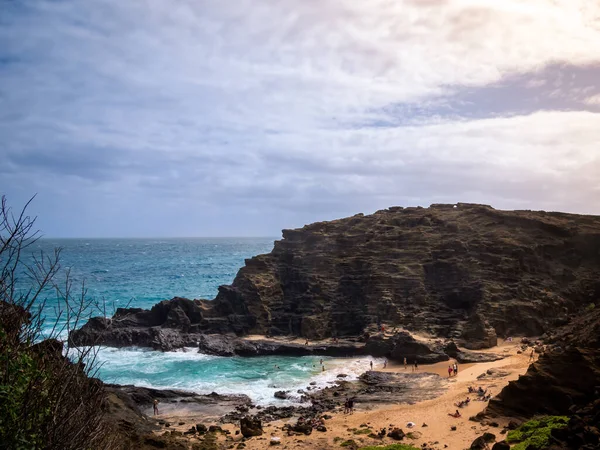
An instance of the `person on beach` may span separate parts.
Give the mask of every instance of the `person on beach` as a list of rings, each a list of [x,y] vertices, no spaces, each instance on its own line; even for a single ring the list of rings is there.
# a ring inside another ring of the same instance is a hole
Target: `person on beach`
[[[450,378],[452,376],[453,370],[452,366],[450,365],[449,364],[448,371],[448,377]]]
[[[450,416],[456,418],[460,418],[461,416],[460,412],[457,409],[454,414],[450,413],[447,414]]]
[[[453,368],[454,376],[457,376],[458,372],[458,366],[456,362],[453,364]]]
[[[388,363],[387,359],[384,359],[383,367],[384,369],[387,368],[387,363]]]
[[[371,359],[370,364],[370,369],[373,370],[373,362]]]
[[[406,370],[407,368],[407,359],[405,356],[403,360],[404,369]]]
[[[320,361],[320,365],[323,365],[323,360],[321,357]]]
[[[530,362],[534,361],[535,357],[534,356],[534,352],[533,348],[530,355],[529,362]]]
[[[348,404],[349,414],[351,414],[355,411],[353,411],[354,405],[354,401],[351,397],[348,401]]]
[[[308,346],[309,345],[309,341],[307,338],[305,341],[305,344],[303,345]]]
[[[417,371],[418,369],[418,363],[416,359],[414,362],[413,371]]]
[[[326,371],[325,370],[325,369],[324,365],[320,366],[322,367],[322,372]]]
[[[158,403],[159,403],[157,399],[154,399],[153,404],[153,410],[154,416],[160,415],[159,414]]]

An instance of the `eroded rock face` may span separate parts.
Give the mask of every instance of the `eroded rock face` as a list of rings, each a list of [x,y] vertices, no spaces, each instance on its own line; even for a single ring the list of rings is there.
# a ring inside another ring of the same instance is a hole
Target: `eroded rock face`
[[[538,415],[569,415],[574,411],[593,403],[600,398],[600,310],[594,310],[576,319],[571,324],[560,329],[547,339],[548,349],[535,363],[531,365],[525,375],[507,385],[496,398],[492,399],[485,411],[485,415],[524,418],[528,418]]]
[[[150,310],[119,310],[110,322],[98,319],[71,335],[73,341],[85,345],[97,340],[107,345],[138,345],[164,347],[167,340],[177,341],[170,333],[181,335],[183,341],[196,341],[199,334],[232,334],[299,335],[313,340],[333,336],[361,336],[368,325],[380,322],[455,340],[471,350],[495,345],[497,336],[540,335],[569,320],[569,315],[600,296],[600,279],[596,276],[600,266],[600,217],[528,211],[499,211],[484,205],[459,204],[454,205],[433,205],[429,208],[389,208],[368,216],[359,215],[334,221],[311,224],[300,229],[283,231],[283,239],[276,242],[272,253],[248,259],[231,286],[221,286],[214,301],[175,299],[157,304]]]

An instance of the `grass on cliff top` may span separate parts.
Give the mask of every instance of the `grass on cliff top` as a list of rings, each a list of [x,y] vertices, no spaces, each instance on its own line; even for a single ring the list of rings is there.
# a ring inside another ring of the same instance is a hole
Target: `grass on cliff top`
[[[545,448],[549,443],[551,430],[555,428],[562,428],[566,426],[569,420],[567,416],[547,416],[527,421],[518,428],[508,432],[506,439],[508,443],[519,443],[511,450],[525,450],[530,444],[536,448]]]
[[[361,447],[360,450],[421,450],[416,447],[410,445],[404,444],[390,444],[392,445],[382,446],[373,446]]]

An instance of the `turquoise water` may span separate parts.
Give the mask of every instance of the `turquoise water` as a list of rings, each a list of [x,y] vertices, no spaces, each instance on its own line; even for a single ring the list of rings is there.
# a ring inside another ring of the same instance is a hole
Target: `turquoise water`
[[[105,302],[109,305],[124,306],[129,302],[131,307],[149,308],[159,301],[177,296],[192,298],[214,299],[219,285],[230,284],[246,259],[259,254],[270,252],[273,247],[274,238],[194,238],[190,239],[42,239],[33,246],[32,251],[52,252],[54,248],[61,248],[61,267],[69,268],[75,285],[85,282],[89,299]]]
[[[61,267],[69,269],[75,287],[85,282],[88,298],[107,305],[109,314],[114,308],[124,306],[149,308],[157,302],[176,296],[211,299],[215,298],[219,285],[230,284],[246,258],[271,251],[274,238],[230,238],[208,239],[46,239],[39,241],[29,250],[51,252],[57,247],[62,248]],[[351,379],[368,369],[368,361],[359,359],[347,360],[324,358],[325,372],[320,370],[319,358],[301,357],[222,358],[201,354],[194,349],[163,353],[145,349],[129,348],[125,349],[101,348],[98,357],[100,378],[109,383],[128,384],[159,388],[172,388],[190,390],[200,393],[246,393],[256,402],[263,404],[282,403],[272,397],[276,390],[289,390],[298,398],[297,390],[305,388],[312,381],[323,387],[334,381],[338,373],[347,373]],[[46,326],[50,328],[55,318],[56,299],[49,293],[45,309]]]

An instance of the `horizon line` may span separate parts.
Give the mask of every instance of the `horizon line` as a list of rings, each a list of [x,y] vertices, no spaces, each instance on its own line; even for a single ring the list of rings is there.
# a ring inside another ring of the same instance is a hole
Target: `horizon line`
[[[147,237],[139,236],[127,237],[129,236],[111,237],[96,236],[94,237],[81,237],[75,236],[71,237],[49,236],[42,236],[38,239],[79,239],[83,240],[104,239],[157,239],[165,240],[170,239],[282,239],[272,236],[164,236],[160,237],[154,236]]]

